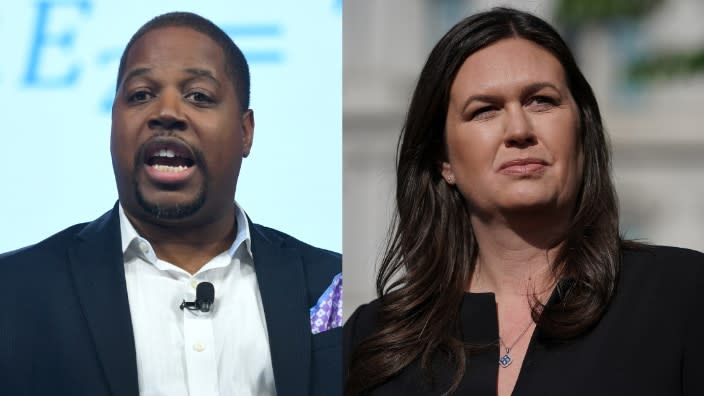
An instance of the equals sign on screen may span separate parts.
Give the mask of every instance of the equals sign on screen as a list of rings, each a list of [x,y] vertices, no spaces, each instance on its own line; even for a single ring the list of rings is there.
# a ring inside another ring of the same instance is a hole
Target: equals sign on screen
[[[280,24],[234,24],[232,25],[221,25],[221,27],[235,42],[242,50],[249,63],[256,63],[277,64],[282,62],[284,57],[282,49],[278,48],[270,43],[282,38],[283,32]]]

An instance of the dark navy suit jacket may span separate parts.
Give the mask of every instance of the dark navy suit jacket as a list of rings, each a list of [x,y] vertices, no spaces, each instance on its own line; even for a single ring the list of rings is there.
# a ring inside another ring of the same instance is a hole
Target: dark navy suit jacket
[[[123,264],[117,204],[112,210],[91,223],[75,225],[35,245],[0,256],[0,395],[139,395],[136,356]],[[341,395],[341,329],[337,328],[315,335],[311,334],[309,310],[341,270],[341,258],[339,254],[312,247],[276,230],[250,223],[254,261],[267,324],[277,396],[326,395]]]

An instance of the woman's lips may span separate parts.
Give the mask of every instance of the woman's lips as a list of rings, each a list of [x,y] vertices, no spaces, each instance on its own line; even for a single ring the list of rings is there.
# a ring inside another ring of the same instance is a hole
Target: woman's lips
[[[545,161],[538,159],[534,159],[521,159],[509,161],[502,164],[499,169],[499,173],[507,175],[530,175],[543,172],[548,165]]]

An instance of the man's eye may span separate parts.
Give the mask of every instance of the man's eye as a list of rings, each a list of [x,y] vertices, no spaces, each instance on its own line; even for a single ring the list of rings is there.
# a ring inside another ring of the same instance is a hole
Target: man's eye
[[[133,93],[128,97],[128,101],[131,102],[143,102],[147,100],[152,96],[149,92],[145,91],[141,90],[143,91],[137,91]]]
[[[209,96],[201,92],[193,92],[189,94],[186,97],[194,102],[199,103],[212,103],[213,99]]]

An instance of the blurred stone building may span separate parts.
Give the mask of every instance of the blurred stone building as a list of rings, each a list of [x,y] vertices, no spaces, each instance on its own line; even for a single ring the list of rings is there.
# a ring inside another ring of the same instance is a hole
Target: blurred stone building
[[[343,241],[345,284],[345,315],[349,316],[358,305],[375,297],[374,283],[376,266],[382,253],[393,207],[395,148],[411,93],[421,68],[431,48],[448,29],[463,17],[496,5],[508,5],[539,15],[557,26],[569,42],[584,73],[595,91],[612,142],[615,180],[621,203],[621,225],[625,236],[650,242],[704,250],[704,71],[668,65],[666,54],[695,52],[704,50],[704,3],[700,0],[643,0],[651,8],[636,18],[613,18],[605,20],[586,20],[578,24],[563,15],[570,0],[518,1],[425,0],[356,0],[344,2],[343,46],[344,76],[343,96],[344,198]],[[665,53],[664,62],[646,61]]]

